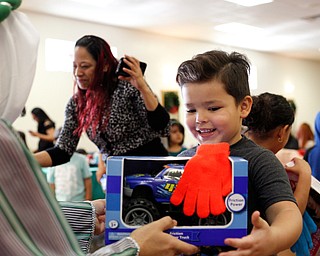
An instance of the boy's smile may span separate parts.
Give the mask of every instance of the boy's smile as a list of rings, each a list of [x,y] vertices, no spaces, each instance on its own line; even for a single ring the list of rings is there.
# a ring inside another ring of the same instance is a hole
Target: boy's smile
[[[182,96],[185,102],[186,114],[186,123],[190,131],[199,142],[201,144],[206,144],[223,142],[227,142],[231,145],[235,143],[241,139],[241,129],[242,119],[249,113],[251,104],[245,100],[237,106],[234,97],[226,92],[222,83],[217,80],[213,80],[203,83],[190,83],[182,86]],[[249,104],[249,112],[247,109]]]

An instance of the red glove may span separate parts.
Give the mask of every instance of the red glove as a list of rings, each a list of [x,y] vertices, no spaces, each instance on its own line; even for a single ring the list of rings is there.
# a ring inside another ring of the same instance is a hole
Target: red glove
[[[185,215],[190,216],[194,214],[196,206],[197,204],[197,213],[200,218],[204,218],[208,217],[210,213],[214,215],[218,215],[224,213],[226,209],[224,201],[224,197],[230,193],[232,189],[232,174],[231,165],[228,157],[230,153],[228,143],[219,143],[217,144],[204,144],[199,146],[195,155],[186,163],[183,174],[180,179],[170,199],[170,202],[175,205],[180,205],[184,198],[184,204],[183,211]]]

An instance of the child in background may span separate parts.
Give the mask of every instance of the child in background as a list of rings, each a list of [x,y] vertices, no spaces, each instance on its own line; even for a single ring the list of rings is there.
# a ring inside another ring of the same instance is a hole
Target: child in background
[[[304,155],[307,149],[312,147],[313,145],[314,147],[314,135],[312,130],[309,124],[307,123],[302,123],[299,127],[296,137],[298,141],[299,145],[299,151],[301,155]]]
[[[187,148],[183,146],[185,134],[184,133],[184,128],[182,124],[175,119],[171,119],[170,122],[170,133],[168,137],[168,148],[167,148],[169,156],[176,156],[183,151],[187,149]]]
[[[86,151],[79,148],[73,155],[68,163],[64,164],[54,167],[47,168],[47,180],[58,201],[75,201],[92,200],[92,183],[91,176],[92,176],[86,156]]]
[[[247,118],[244,120],[244,124],[248,127],[247,136],[257,144],[272,151],[275,154],[286,145],[289,137],[294,119],[294,113],[288,101],[283,96],[269,93],[264,93],[257,96],[253,96],[253,103],[251,111]],[[309,197],[309,193],[311,188],[311,169],[309,165],[305,160],[295,157],[285,164],[285,168],[291,178],[291,183],[297,203],[304,220],[303,232],[299,239],[291,249],[280,253],[279,255],[284,256],[295,255],[294,252],[298,255],[310,255],[309,251],[312,247],[312,242],[311,233],[316,232],[316,226],[307,211],[305,212]]]
[[[230,143],[230,156],[237,156],[248,160],[248,174],[249,178],[248,191],[248,235],[242,238],[226,238],[225,244],[233,247],[237,250],[227,252],[223,252],[218,255],[223,256],[248,255],[255,256],[272,255],[291,247],[299,237],[302,229],[302,218],[291,189],[287,175],[282,165],[272,152],[258,146],[252,141],[241,135],[242,120],[247,117],[251,109],[252,102],[248,81],[248,72],[251,66],[244,55],[234,52],[230,54],[222,51],[210,51],[205,53],[197,55],[192,59],[184,62],[179,66],[176,79],[181,89],[186,111],[186,123],[189,129],[200,144],[217,144],[223,142]],[[181,153],[179,156],[192,156],[196,154],[197,146]],[[201,173],[201,161],[195,173],[195,178]]]

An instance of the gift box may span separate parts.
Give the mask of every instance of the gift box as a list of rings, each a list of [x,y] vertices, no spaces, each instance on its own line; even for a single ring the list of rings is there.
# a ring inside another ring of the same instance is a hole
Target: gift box
[[[232,168],[232,192],[225,199],[227,211],[217,216],[210,215],[206,218],[200,218],[195,214],[192,216],[184,216],[182,209],[182,205],[177,207],[170,204],[170,198],[183,172],[185,163],[191,158],[185,157],[125,157],[115,156],[107,158],[106,189],[106,220],[105,243],[109,244],[128,236],[134,229],[167,215],[178,221],[178,226],[168,230],[166,232],[186,242],[199,246],[224,246],[224,238],[241,238],[247,234],[248,166],[247,160],[237,157],[229,157]],[[201,174],[195,172],[195,179]]]

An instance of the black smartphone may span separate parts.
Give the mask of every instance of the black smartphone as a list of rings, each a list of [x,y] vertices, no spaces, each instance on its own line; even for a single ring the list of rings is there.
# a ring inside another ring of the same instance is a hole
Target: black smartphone
[[[115,71],[116,76],[120,76],[129,77],[130,75],[124,71],[123,72],[123,68],[125,68],[130,69],[130,68],[124,61],[124,57],[122,57],[119,61],[118,65],[116,69],[116,73]],[[140,62],[140,66],[142,73],[143,75],[145,71],[146,70],[147,64],[143,62]]]

